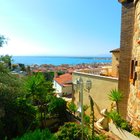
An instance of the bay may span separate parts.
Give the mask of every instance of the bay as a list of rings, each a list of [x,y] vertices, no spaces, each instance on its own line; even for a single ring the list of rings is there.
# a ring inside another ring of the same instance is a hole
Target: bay
[[[111,63],[111,58],[109,57],[56,57],[48,56],[50,57],[46,56],[13,56],[12,59],[13,59],[13,63],[22,63],[26,65],[31,65],[35,64],[39,65],[44,64],[50,64],[58,66],[59,65],[64,64],[75,65],[84,63],[87,64],[102,63]]]

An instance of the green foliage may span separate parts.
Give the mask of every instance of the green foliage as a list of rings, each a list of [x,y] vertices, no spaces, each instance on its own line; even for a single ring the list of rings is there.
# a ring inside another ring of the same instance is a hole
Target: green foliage
[[[12,138],[14,136],[23,134],[31,125],[33,122],[35,118],[36,111],[35,111],[34,107],[27,103],[25,99],[23,98],[24,96],[24,90],[22,86],[22,85],[24,82],[25,81],[21,79],[16,77],[17,76],[12,75],[9,73],[0,72],[0,112],[0,124],[1,122],[0,129],[1,133],[0,134],[0,139],[3,139],[7,134],[8,139]]]
[[[75,114],[75,113],[77,110],[78,109],[76,105],[72,102],[71,101],[68,105],[68,107],[69,111]]]
[[[20,70],[22,71],[26,71],[25,65],[21,63],[19,63]]]
[[[132,128],[131,129],[131,125],[118,114],[118,112],[114,111],[112,111],[108,113],[108,117],[111,118],[114,123],[115,125],[116,123],[116,126],[126,130],[130,132]]]
[[[18,137],[12,140],[56,140],[56,139],[53,134],[52,135],[48,129],[41,130],[39,129],[35,130],[34,132],[30,132],[26,133],[21,137]]]
[[[109,95],[109,99],[116,102],[121,101],[123,97],[121,92],[116,90],[117,89],[111,90],[111,93]]]
[[[115,89],[110,91],[112,92],[109,94],[109,98],[111,101],[115,101],[116,103],[117,112],[119,113],[119,110],[118,103],[122,100],[123,96],[121,92]]]
[[[6,42],[7,44],[7,38],[6,38],[2,35],[0,35],[0,47],[2,47]]]
[[[69,123],[71,122],[67,123],[59,128],[59,130],[55,135],[57,139],[58,140],[80,140],[82,136],[82,129],[81,125],[74,123]],[[88,128],[84,126],[83,137],[84,140],[93,140],[89,134],[89,130]],[[107,138],[103,135],[95,135],[94,138],[94,140],[104,140]]]
[[[134,131],[133,129],[132,134],[133,134],[138,137],[140,138],[140,132],[138,131]]]
[[[44,94],[46,96],[48,94],[53,94],[54,90],[52,87],[52,82],[46,82],[44,75],[41,73],[36,73],[35,75],[31,76],[30,75],[27,81],[25,86],[26,88],[28,93],[33,97],[33,96],[37,96],[41,94]]]
[[[101,134],[99,135],[95,134],[93,139],[90,135],[87,140],[106,140],[106,136]]]
[[[56,136],[57,140],[79,140],[80,137],[81,139],[82,133],[81,126],[77,124],[73,123],[66,123],[64,126],[60,127],[59,131],[56,133]]]
[[[44,73],[46,80],[47,81],[53,81],[54,76],[54,72],[46,72]]]
[[[31,76],[30,75],[25,85],[28,94],[26,94],[26,98],[28,98],[35,107],[36,105],[40,114],[37,115],[38,118],[40,118],[41,124],[41,128],[44,128],[46,124],[47,123],[43,123],[46,122],[46,119],[48,111],[48,104],[51,104],[49,103],[54,97],[54,89],[52,87],[52,82],[48,81],[46,81],[44,75],[41,73],[36,73],[35,75]]]
[[[65,73],[66,72],[60,71],[57,72],[58,76],[59,76]]]
[[[4,66],[8,68],[9,69],[11,69],[12,56],[6,55],[4,56],[0,56],[0,62],[4,64]]]
[[[60,116],[64,116],[66,111],[66,101],[61,98],[53,97],[50,101],[48,105],[48,109],[49,113],[54,114],[58,114]]]
[[[83,108],[84,112],[90,107],[87,105],[83,105]]]
[[[88,115],[84,115],[84,123],[88,125],[90,124],[90,117]]]

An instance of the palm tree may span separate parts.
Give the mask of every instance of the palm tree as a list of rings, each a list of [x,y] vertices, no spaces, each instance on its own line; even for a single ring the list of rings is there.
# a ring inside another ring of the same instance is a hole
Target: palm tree
[[[111,93],[109,94],[109,98],[110,100],[115,102],[116,104],[116,109],[119,114],[119,109],[118,105],[121,100],[122,100],[123,96],[121,92],[115,89],[111,90]]]

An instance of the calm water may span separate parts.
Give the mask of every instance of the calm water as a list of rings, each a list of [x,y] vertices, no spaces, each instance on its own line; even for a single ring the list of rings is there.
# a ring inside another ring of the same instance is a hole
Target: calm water
[[[85,63],[89,64],[98,63],[110,63],[111,61],[111,59],[109,58],[102,58],[98,57],[100,58],[95,57],[97,58],[93,57],[55,57],[39,56],[13,56],[13,63],[22,63],[26,65],[39,64],[37,65],[46,64],[58,65],[65,64],[73,65]]]

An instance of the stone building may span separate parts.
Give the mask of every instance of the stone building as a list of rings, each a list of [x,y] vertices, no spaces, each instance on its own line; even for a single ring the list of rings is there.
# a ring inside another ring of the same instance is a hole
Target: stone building
[[[120,56],[120,48],[118,48],[110,51],[112,54],[112,76],[114,77],[118,77],[119,64]]]
[[[120,53],[119,78],[119,81],[118,86],[119,90],[121,90],[123,94],[123,101],[119,103],[120,112],[123,117],[128,119],[132,124],[135,129],[139,129],[140,131],[140,0],[119,0],[119,1],[122,5],[122,14],[121,33]]]

